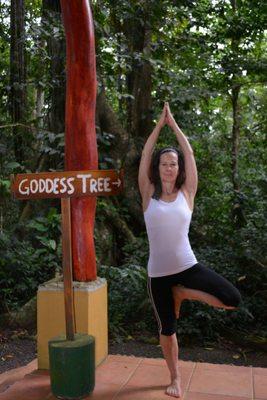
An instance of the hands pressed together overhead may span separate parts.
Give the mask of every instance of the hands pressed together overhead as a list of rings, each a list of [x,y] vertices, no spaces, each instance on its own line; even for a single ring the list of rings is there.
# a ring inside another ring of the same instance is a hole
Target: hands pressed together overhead
[[[170,108],[168,102],[165,102],[158,124],[160,125],[160,129],[161,128],[166,124],[172,129],[177,125],[175,120],[170,110]]]

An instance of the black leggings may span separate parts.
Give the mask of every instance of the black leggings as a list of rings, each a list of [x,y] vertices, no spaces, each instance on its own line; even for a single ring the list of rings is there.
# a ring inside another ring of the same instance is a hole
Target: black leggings
[[[203,291],[218,298],[224,305],[228,306],[237,307],[241,301],[241,297],[239,292],[230,282],[214,271],[203,265],[203,264],[198,263],[193,266],[179,273],[167,276],[157,277],[148,277],[148,293],[154,309],[155,314],[159,327],[159,333],[165,335],[170,336],[176,332],[176,320],[172,287],[177,285],[181,285],[187,288]]]

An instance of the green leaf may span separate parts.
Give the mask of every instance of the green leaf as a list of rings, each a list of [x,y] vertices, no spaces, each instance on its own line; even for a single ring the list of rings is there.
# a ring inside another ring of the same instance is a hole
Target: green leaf
[[[54,251],[56,248],[56,242],[57,241],[50,239],[48,243],[49,243],[50,249],[51,247]]]
[[[14,162],[9,162],[6,164],[6,168],[11,170],[21,167],[21,164],[17,162],[13,161]]]
[[[45,232],[49,229],[47,227],[42,224],[39,223],[35,221],[32,221],[29,225],[29,227],[35,229],[39,232]]]

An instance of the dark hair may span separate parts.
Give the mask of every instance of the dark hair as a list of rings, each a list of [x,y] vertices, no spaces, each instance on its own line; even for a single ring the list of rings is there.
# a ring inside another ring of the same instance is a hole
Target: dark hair
[[[178,190],[182,186],[185,181],[186,176],[185,173],[185,167],[184,156],[182,152],[178,149],[174,147],[167,147],[160,149],[155,152],[152,157],[150,168],[150,181],[155,185],[155,189],[153,196],[151,196],[157,200],[160,198],[162,191],[161,178],[160,180],[159,170],[160,156],[165,153],[170,152],[175,152],[178,157],[178,164],[179,168],[178,175],[176,181],[175,186]]]

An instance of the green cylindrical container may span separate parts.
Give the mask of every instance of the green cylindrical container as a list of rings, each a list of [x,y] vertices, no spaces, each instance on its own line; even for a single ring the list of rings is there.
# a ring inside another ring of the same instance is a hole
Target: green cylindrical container
[[[75,334],[73,341],[66,340],[66,336],[62,335],[54,338],[49,341],[49,351],[50,371],[51,389],[53,394],[60,399],[81,399],[87,396],[93,391],[95,384],[95,340],[93,336],[82,334]]]

